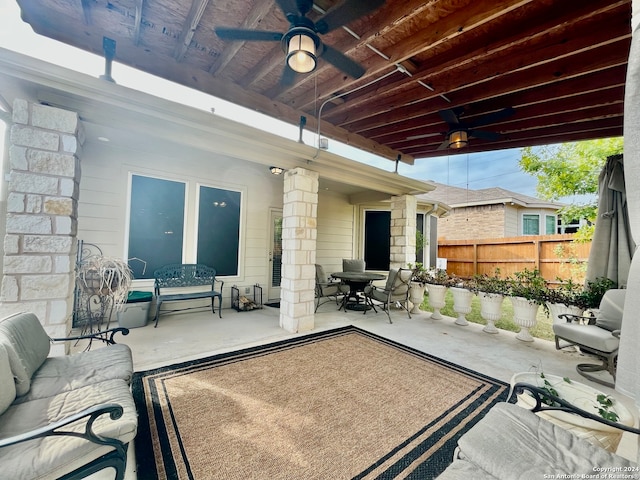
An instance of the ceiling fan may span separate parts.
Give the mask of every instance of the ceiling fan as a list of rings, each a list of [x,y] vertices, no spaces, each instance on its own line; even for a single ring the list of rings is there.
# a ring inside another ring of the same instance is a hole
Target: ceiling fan
[[[226,40],[247,41],[280,41],[286,56],[286,63],[282,81],[283,85],[292,83],[295,73],[308,73],[316,69],[318,57],[321,57],[340,70],[355,78],[359,78],[364,74],[365,70],[362,66],[333,47],[323,44],[319,36],[327,33],[351,22],[370,12],[375,10],[384,4],[386,0],[346,0],[323,15],[315,22],[306,17],[313,7],[313,0],[275,0],[291,25],[285,33],[278,32],[226,27],[217,27],[213,29],[219,37]]]
[[[509,107],[479,117],[470,122],[463,122],[459,119],[463,113],[463,108],[440,110],[438,113],[447,124],[449,128],[445,140],[436,150],[443,150],[449,148],[458,149],[467,146],[470,138],[477,138],[492,141],[499,139],[501,135],[495,132],[480,130],[475,130],[476,127],[488,125],[497,122],[510,116],[515,113],[515,108]]]

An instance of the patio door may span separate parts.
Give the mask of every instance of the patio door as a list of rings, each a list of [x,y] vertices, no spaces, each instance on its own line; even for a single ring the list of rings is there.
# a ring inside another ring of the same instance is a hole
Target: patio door
[[[271,210],[270,215],[270,239],[269,262],[269,267],[270,275],[267,296],[268,300],[280,300],[281,271],[282,265],[282,210]]]

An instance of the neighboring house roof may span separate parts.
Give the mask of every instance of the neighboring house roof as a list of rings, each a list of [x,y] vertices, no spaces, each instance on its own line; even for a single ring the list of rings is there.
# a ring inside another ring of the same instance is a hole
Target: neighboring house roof
[[[455,208],[506,203],[513,204],[528,208],[539,208],[558,209],[565,205],[557,202],[550,202],[534,197],[507,190],[500,187],[495,187],[476,190],[447,185],[431,181],[431,183],[436,186],[435,190],[425,194],[420,195],[418,199],[436,202],[443,203]]]

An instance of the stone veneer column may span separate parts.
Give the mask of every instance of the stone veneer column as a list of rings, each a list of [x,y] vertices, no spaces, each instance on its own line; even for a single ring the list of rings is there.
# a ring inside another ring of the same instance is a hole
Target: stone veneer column
[[[391,228],[390,251],[390,268],[407,268],[409,263],[415,263],[416,257],[416,231],[417,197],[409,195],[395,196],[391,198]]]
[[[7,201],[6,234],[4,240],[3,273],[0,295],[0,317],[25,310],[35,313],[51,337],[65,337],[70,329],[73,309],[73,295],[80,165],[77,155],[82,141],[81,125],[76,112],[31,103],[17,98],[14,102],[10,135],[9,164],[10,168]],[[59,346],[53,353],[62,354],[65,347]]]
[[[315,272],[317,229],[318,173],[301,168],[296,168],[285,173],[282,236],[282,261],[280,327],[290,332],[300,332],[314,329]]]

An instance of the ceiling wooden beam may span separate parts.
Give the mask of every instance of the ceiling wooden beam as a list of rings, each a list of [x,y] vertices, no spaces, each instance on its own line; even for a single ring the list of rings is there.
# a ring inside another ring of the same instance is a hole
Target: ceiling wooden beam
[[[215,74],[219,74],[232,60],[245,43],[244,41],[235,41],[231,42],[227,42],[224,49],[209,68],[209,72]],[[251,29],[256,27],[270,10],[274,7],[274,2],[271,0],[257,1],[251,10],[240,26],[237,28],[242,28]]]
[[[535,2],[531,0],[506,0],[497,4],[490,2],[473,2],[461,9],[441,19],[438,23],[438,28],[425,28],[415,35],[402,39],[393,45],[393,52],[389,55],[390,59],[386,60],[376,55],[372,56],[365,64],[367,70],[364,77],[359,80],[336,78],[323,83],[318,100],[322,100],[333,92],[349,90],[356,85],[372,79],[388,70],[389,66],[410,59],[451,39],[494,20],[501,16],[511,14],[516,10]],[[314,101],[313,92],[309,92],[296,100],[295,105],[305,106]]]
[[[408,82],[403,78],[377,88],[359,92],[349,97],[347,102],[341,107],[333,109],[327,113],[327,119],[339,124],[344,122],[340,114],[348,111],[369,112],[372,105],[382,111],[381,99],[385,99],[393,108],[409,98],[408,89],[412,87],[417,99],[421,93],[429,96],[429,91],[416,83],[420,80],[433,86],[438,90],[430,96],[435,96],[439,93],[448,93],[455,88],[447,78],[457,78],[466,85],[470,85],[474,78],[484,79],[517,69],[523,68],[523,58],[530,66],[557,58],[567,51],[576,52],[585,48],[592,47],[609,40],[613,29],[623,36],[629,28],[617,15],[618,24],[610,24],[607,20],[607,13],[627,6],[624,0],[611,5],[608,0],[602,0],[605,5],[599,10],[592,10],[593,4],[583,8],[584,12],[575,12],[573,16],[567,14],[556,22],[549,21],[541,28],[536,26],[516,37],[509,37],[489,46],[482,44],[482,39],[477,39],[478,47],[475,51],[461,54],[456,50],[448,52],[448,59],[442,59],[412,77],[415,82]],[[609,28],[603,33],[599,27],[604,21]],[[571,5],[572,10],[576,9],[576,5]],[[583,34],[576,38],[579,31]]]
[[[193,0],[191,4],[190,10],[188,15],[184,22],[184,26],[179,37],[173,56],[177,62],[181,62],[188,49],[197,27],[200,22],[205,9],[210,1],[208,0]]]
[[[454,105],[462,105],[511,93],[522,91],[544,85],[551,85],[563,79],[572,78],[607,69],[613,65],[625,65],[631,37],[625,37],[614,43],[605,45],[567,57],[556,59],[550,62],[515,71],[493,78],[479,79],[470,86],[464,82],[464,76],[449,79],[451,90],[449,96],[455,99]],[[424,101],[401,107],[390,108],[391,103],[381,101],[381,110],[386,111],[386,114],[352,122],[350,117],[359,117],[357,112],[351,115],[347,122],[343,122],[341,126],[360,133],[383,125],[387,125],[423,115],[427,112],[451,107],[435,95],[430,95]],[[462,75],[473,72],[458,72]]]
[[[142,15],[144,3],[144,0],[135,0],[135,16],[134,23],[133,44],[138,46],[140,41],[141,33]]]

